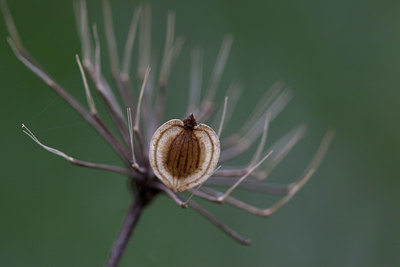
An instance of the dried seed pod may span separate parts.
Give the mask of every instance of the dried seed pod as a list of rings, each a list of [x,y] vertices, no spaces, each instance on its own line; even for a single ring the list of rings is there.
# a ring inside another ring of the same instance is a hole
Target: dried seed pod
[[[206,181],[212,174],[219,160],[220,152],[220,144],[218,136],[212,128],[204,124],[198,124],[192,114],[183,120],[174,119],[167,122],[158,128],[151,139],[150,144],[149,158],[151,166],[156,176],[169,188],[176,192],[180,192],[194,187]]]

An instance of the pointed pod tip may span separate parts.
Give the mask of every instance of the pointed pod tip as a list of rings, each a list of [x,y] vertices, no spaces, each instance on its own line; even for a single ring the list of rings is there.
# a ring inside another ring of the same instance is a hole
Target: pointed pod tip
[[[197,122],[194,117],[193,113],[191,113],[188,117],[183,120],[184,125],[186,128],[191,130],[192,129],[196,126],[197,126]]]

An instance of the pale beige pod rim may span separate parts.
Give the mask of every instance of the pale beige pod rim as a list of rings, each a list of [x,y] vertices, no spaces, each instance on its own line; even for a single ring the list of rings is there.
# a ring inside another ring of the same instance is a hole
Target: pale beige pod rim
[[[200,151],[205,158],[203,162],[195,172],[189,176],[184,178],[174,177],[166,167],[165,168],[164,161],[165,149],[168,149],[169,141],[183,130],[184,124],[182,120],[176,119],[172,119],[159,127],[153,135],[150,142],[149,157],[150,164],[157,178],[169,188],[175,192],[181,192],[199,185],[208,179],[213,173],[219,160],[220,152],[220,142],[218,136],[212,128],[204,124],[199,124],[193,127],[194,133],[199,141],[204,144],[205,151]]]

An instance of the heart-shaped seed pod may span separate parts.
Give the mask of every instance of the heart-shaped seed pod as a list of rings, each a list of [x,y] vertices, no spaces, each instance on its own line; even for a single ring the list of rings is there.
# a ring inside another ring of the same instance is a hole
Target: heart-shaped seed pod
[[[156,176],[169,188],[175,192],[180,192],[194,187],[206,181],[213,173],[219,160],[220,152],[220,144],[218,136],[212,128],[204,124],[198,124],[192,114],[183,120],[174,119],[167,122],[160,126],[155,132],[150,142],[149,160],[152,168]]]

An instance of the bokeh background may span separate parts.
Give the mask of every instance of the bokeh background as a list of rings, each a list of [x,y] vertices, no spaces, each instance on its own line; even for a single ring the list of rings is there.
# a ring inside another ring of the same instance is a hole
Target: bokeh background
[[[186,37],[185,46],[172,73],[168,103],[168,118],[181,117],[185,109],[188,80],[191,47],[198,45],[204,49],[205,85],[224,35],[230,32],[234,37],[234,43],[221,86],[225,89],[233,78],[239,78],[247,86],[234,113],[234,119],[226,129],[227,135],[243,123],[252,106],[268,87],[277,80],[283,80],[296,94],[289,105],[271,125],[269,144],[303,121],[309,126],[308,136],[269,178],[275,183],[288,183],[297,177],[310,159],[326,129],[330,126],[336,128],[336,138],[326,158],[317,173],[289,204],[268,219],[255,217],[227,206],[208,206],[216,215],[240,233],[253,240],[252,246],[244,247],[234,242],[194,211],[181,209],[165,196],[159,196],[144,213],[124,257],[122,266],[228,266],[400,266],[400,119],[400,1],[343,0],[335,1],[177,1],[152,1],[154,51],[161,56],[165,34],[165,22],[168,9],[176,12],[176,33]],[[0,237],[0,266],[103,266],[118,230],[130,199],[124,176],[76,167],[40,148],[21,132],[20,124],[25,123],[44,142],[80,159],[119,165],[117,157],[84,121],[16,59],[6,41],[7,33],[3,19],[0,19],[0,116],[1,120]],[[74,55],[80,51],[71,1],[30,0],[12,0],[9,5],[25,45],[35,58],[72,94],[85,104],[83,89]],[[140,1],[112,1],[117,36],[122,47],[134,8]],[[102,28],[101,1],[88,1],[90,19]],[[217,97],[223,99],[223,89]]]

